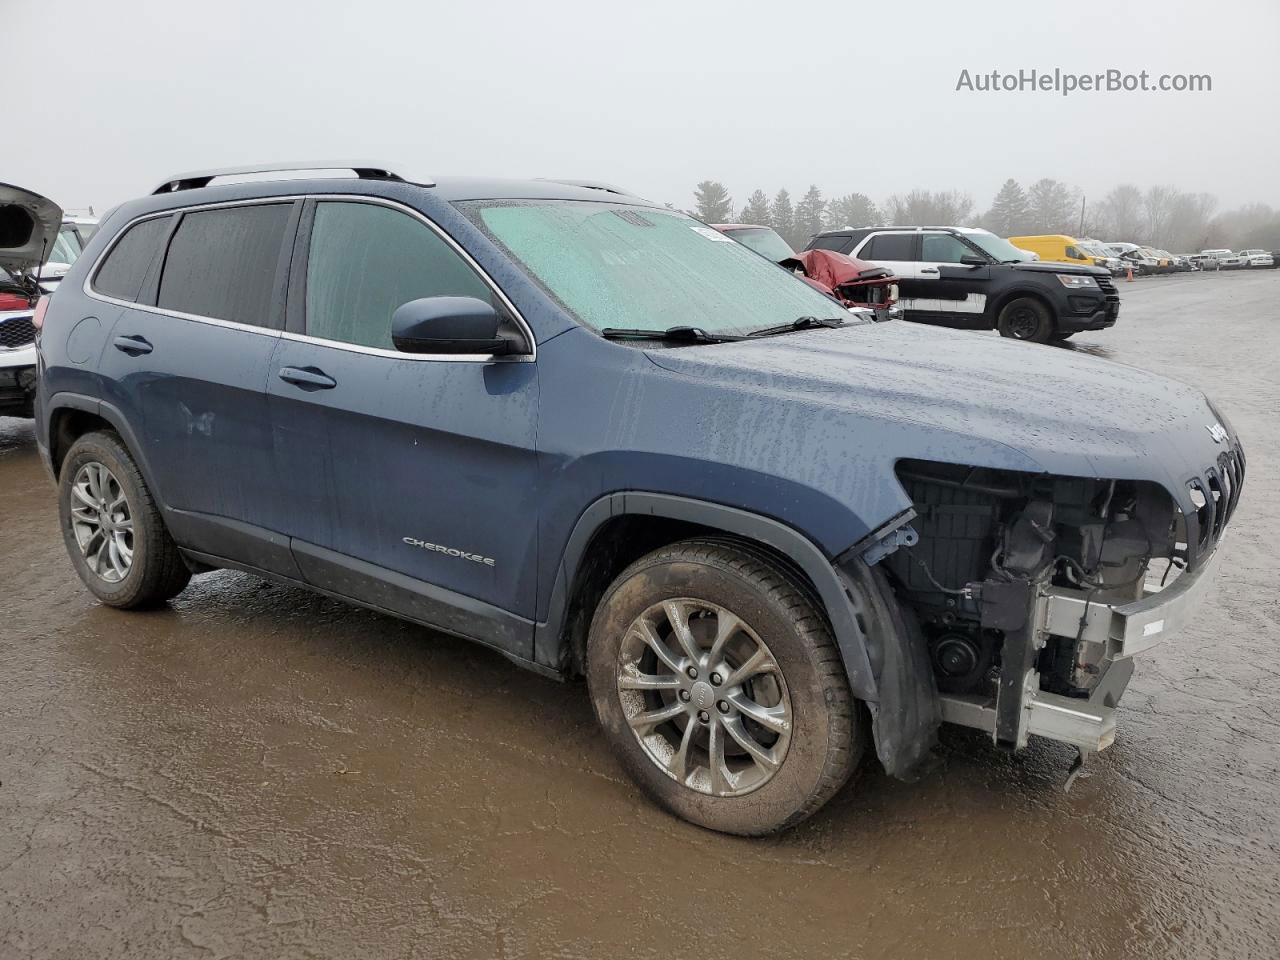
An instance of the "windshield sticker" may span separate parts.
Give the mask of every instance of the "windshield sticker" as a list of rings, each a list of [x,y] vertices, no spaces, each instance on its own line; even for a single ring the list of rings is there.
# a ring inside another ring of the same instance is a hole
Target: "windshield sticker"
[[[733,243],[735,241],[730,237],[712,228],[699,226],[690,227],[690,229],[712,241]]]

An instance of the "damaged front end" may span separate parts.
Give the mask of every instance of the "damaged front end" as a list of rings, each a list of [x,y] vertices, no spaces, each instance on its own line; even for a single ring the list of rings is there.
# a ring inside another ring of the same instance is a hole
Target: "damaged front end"
[[[913,537],[898,534],[898,549],[865,555],[866,562],[882,564],[898,599],[920,624],[943,721],[988,731],[996,743],[1015,750],[1025,746],[1031,733],[1074,745],[1084,754],[1103,750],[1114,741],[1116,707],[1133,673],[1133,657],[1182,626],[1212,579],[1218,556],[1217,545],[1238,500],[1244,473],[1244,454],[1234,446],[1189,484],[1184,507],[1158,484],[1142,481],[1060,477],[905,460],[897,465],[898,478],[914,504]]]

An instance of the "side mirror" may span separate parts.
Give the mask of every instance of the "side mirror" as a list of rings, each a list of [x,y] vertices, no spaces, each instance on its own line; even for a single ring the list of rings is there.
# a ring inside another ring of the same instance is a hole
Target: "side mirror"
[[[398,307],[391,318],[392,340],[397,350],[408,353],[427,354],[475,354],[503,356],[525,352],[524,340],[511,321],[503,316],[490,303],[471,297],[438,296],[413,300]]]
[[[964,254],[960,259],[960,264],[972,267],[988,266],[988,261],[984,258],[976,254]]]

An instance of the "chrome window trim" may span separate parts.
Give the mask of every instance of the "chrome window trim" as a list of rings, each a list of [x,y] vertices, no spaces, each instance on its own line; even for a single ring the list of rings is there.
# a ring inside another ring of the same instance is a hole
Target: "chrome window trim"
[[[293,194],[182,206],[140,215],[124,225],[94,261],[85,278],[82,289],[87,297],[102,302],[155,314],[305,343],[313,343],[351,352],[417,362],[453,362],[490,363],[530,362],[536,361],[537,345],[532,329],[511,300],[481,265],[445,231],[427,216],[402,203],[384,198],[359,194]],[[470,266],[510,312],[528,342],[529,352],[513,356],[486,354],[416,354],[365,346],[334,340],[181,312],[119,299],[102,294],[93,289],[92,282],[107,257],[122,237],[137,224],[150,219],[213,209],[276,203],[291,203],[300,200],[371,203],[397,210],[419,221],[436,234]]]

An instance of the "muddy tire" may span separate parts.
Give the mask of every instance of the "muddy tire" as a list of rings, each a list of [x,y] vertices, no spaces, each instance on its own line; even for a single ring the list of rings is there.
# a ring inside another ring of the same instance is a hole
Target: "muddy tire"
[[[827,621],[811,591],[795,575],[763,553],[718,540],[691,540],[665,547],[638,560],[621,573],[606,592],[593,617],[587,647],[587,680],[595,714],[628,773],[649,797],[673,814],[710,829],[741,835],[764,835],[790,827],[816,812],[847,781],[861,759],[860,715]]]
[[[1029,342],[1045,343],[1055,334],[1055,325],[1048,309],[1038,300],[1027,297],[1021,297],[1013,300],[1003,307],[999,314],[998,329],[1001,336]]]
[[[64,542],[75,570],[91,592],[106,605],[128,609],[162,604],[182,591],[192,576],[170,536],[157,507],[133,459],[115,433],[97,432],[80,437],[67,453],[59,473],[59,513]]]

